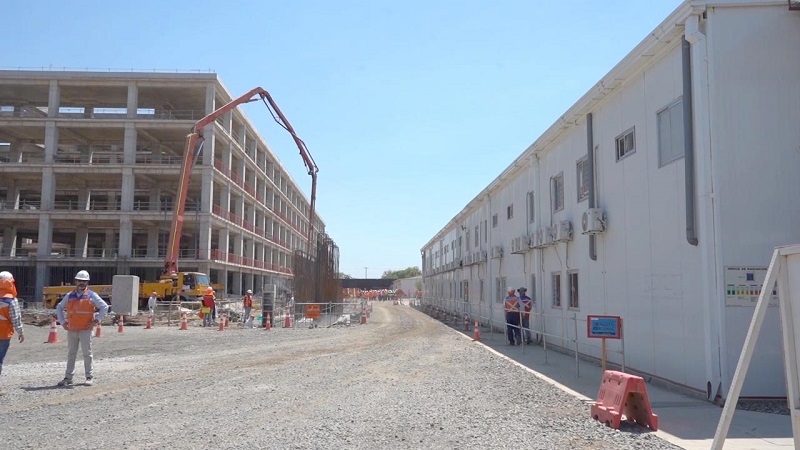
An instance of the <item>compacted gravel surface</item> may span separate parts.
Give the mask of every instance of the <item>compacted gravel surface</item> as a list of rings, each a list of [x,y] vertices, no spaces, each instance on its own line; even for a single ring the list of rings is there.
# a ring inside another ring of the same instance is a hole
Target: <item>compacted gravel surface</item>
[[[82,386],[84,366],[79,352],[74,389],[54,387],[63,376],[66,356],[66,331],[59,330],[60,343],[44,344],[50,329],[26,326],[26,343],[13,342],[0,379],[0,386],[6,393],[0,400],[3,446],[10,449],[67,448],[163,449],[360,448],[470,449],[501,448],[561,449],[678,449],[634,424],[615,431],[588,417],[589,406],[414,309],[377,302],[368,325],[266,330],[238,328],[236,323],[224,331],[192,327],[187,331],[159,324],[152,330],[128,326],[122,334],[108,326],[94,342],[95,386]]]

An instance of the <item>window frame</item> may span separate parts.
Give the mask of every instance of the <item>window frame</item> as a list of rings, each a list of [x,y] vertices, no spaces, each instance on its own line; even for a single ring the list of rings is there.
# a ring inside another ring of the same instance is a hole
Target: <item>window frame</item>
[[[552,211],[556,212],[564,210],[565,206],[564,191],[564,178],[563,171],[552,177],[551,176],[552,207]]]
[[[507,209],[507,220],[509,220],[513,219],[514,215],[514,207],[513,203],[509,205],[508,205],[506,209]]]
[[[588,172],[589,167],[588,162],[588,155],[585,155],[576,161],[576,179],[577,201],[579,203],[588,199],[589,195],[589,188],[588,184],[590,178]]]
[[[636,140],[635,125],[619,135],[615,139],[615,153],[616,161],[618,162],[628,157],[636,152]],[[628,136],[631,136],[630,140],[631,146],[629,149],[625,148],[625,144]]]
[[[555,309],[562,309],[561,286],[561,272],[551,272],[551,307]]]
[[[569,310],[579,310],[580,308],[579,270],[569,270],[567,273],[568,305]]]
[[[656,112],[657,149],[658,160],[659,168],[666,166],[685,157],[685,148],[683,140],[683,134],[686,132],[683,129],[683,109],[682,96],[681,96],[671,102],[661,109]],[[663,113],[667,113],[667,116],[670,120],[670,136],[672,133],[672,124],[670,112],[672,108],[679,108],[681,119],[680,127],[682,132],[679,144],[682,150],[680,154],[674,153],[674,144],[670,140],[670,149],[671,159],[663,159],[664,149],[662,146],[662,133],[660,119]]]

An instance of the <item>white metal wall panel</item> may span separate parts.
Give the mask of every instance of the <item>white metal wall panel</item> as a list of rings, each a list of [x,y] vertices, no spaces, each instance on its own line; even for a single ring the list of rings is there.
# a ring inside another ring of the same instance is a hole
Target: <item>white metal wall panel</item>
[[[782,6],[716,8],[708,11],[708,34],[710,49],[712,136],[715,194],[719,208],[720,262],[721,266],[767,266],[772,249],[778,245],[800,242],[800,128],[797,121],[800,116],[800,55],[797,48],[800,37],[800,14]],[[770,308],[742,390],[742,396],[755,395],[782,396],[785,392],[778,308]],[[753,307],[727,306],[724,317],[726,373],[723,378],[729,383],[737,363],[753,311]],[[724,296],[724,286],[720,282],[719,295]]]

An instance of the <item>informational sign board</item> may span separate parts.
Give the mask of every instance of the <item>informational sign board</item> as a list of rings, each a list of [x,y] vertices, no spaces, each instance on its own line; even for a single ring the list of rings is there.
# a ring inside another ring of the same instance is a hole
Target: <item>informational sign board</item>
[[[621,316],[592,315],[587,315],[587,338],[596,338],[621,339]]]
[[[320,317],[320,305],[318,304],[310,304],[305,306],[305,314],[307,318],[312,319],[319,319]]]
[[[757,301],[761,292],[766,275],[767,267],[750,267],[726,266],[724,278],[726,306],[748,306],[755,307]],[[778,298],[776,286],[771,286],[772,291],[769,301],[769,307],[778,307]]]

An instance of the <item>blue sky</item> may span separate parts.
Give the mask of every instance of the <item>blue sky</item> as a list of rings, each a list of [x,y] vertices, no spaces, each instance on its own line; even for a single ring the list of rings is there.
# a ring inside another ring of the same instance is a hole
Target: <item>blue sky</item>
[[[385,271],[420,265],[419,249],[547,128],[680,4],[680,0],[406,0],[402,2],[377,0],[215,1],[156,1],[116,2],[43,0],[35,2],[0,2],[6,40],[0,54],[0,67],[115,68],[151,70],[214,70],[235,97],[259,85],[270,92],[319,165],[317,208],[340,252],[340,271],[356,277],[378,277]],[[311,181],[289,136],[275,125],[263,105],[248,105],[244,110],[307,196]]]

